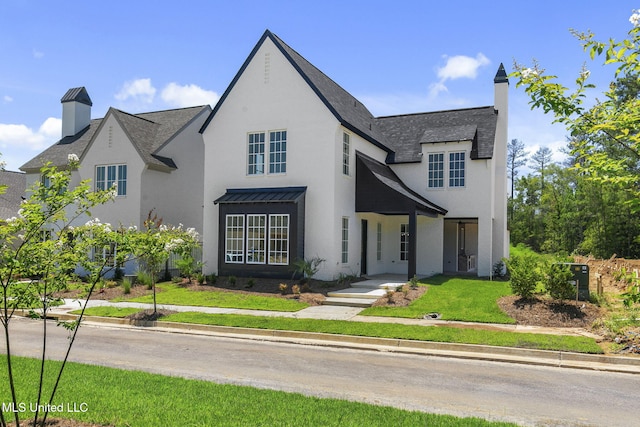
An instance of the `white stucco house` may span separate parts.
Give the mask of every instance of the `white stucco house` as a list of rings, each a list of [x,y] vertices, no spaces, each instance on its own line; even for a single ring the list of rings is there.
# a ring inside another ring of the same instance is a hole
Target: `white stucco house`
[[[85,87],[71,88],[62,98],[62,138],[37,156],[19,168],[26,173],[27,188],[37,181],[47,179],[40,174],[41,167],[48,162],[60,168],[67,167],[69,154],[76,154],[80,160],[80,168],[72,174],[72,185],[77,185],[81,180],[90,179],[95,189],[109,189],[116,182],[118,194],[115,201],[92,209],[92,216],[112,225],[135,226],[141,229],[151,210],[167,224],[177,225],[181,223],[186,227],[193,227],[201,233],[203,222],[203,160],[204,148],[199,130],[211,111],[210,105],[137,114],[130,114],[114,108],[109,109],[104,118],[91,120],[92,102]],[[86,222],[88,218],[78,218],[79,223]]]
[[[200,129],[204,142],[203,206],[203,255],[208,269],[222,275],[290,277],[296,259],[319,257],[325,260],[317,277],[330,280],[341,275],[371,275],[384,273],[430,275],[446,272],[491,276],[493,265],[509,254],[506,215],[506,155],[508,112],[508,78],[501,64],[493,81],[495,97],[493,106],[375,118],[365,106],[271,32],[266,30]]]

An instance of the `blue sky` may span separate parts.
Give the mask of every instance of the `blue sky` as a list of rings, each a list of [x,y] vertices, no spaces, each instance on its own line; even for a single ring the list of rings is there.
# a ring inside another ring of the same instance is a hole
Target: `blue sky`
[[[21,165],[60,138],[61,98],[70,87],[85,86],[93,102],[92,118],[103,117],[110,106],[132,113],[215,103],[263,33],[267,28],[361,101],[377,116],[493,105],[493,79],[501,61],[510,73],[514,60],[529,65],[534,57],[548,71],[561,77],[562,83],[571,84],[586,61],[594,83],[602,87],[611,80],[614,71],[590,61],[568,29],[592,30],[600,40],[624,38],[631,27],[628,19],[640,1],[563,0],[530,2],[496,1],[333,1],[153,1],[3,0],[0,4],[0,152],[8,170],[17,170]],[[530,110],[526,96],[512,78],[510,87],[509,138],[521,139],[532,152],[545,145],[556,151],[565,144],[565,130],[540,112]]]

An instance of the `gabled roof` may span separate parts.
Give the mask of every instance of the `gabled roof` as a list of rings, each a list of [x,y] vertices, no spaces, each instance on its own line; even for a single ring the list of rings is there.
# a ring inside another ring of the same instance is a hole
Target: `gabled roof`
[[[493,107],[486,107],[375,118],[364,105],[271,32],[266,30],[212,111],[200,130],[204,131],[266,39],[270,39],[325,105],[342,125],[387,152],[387,163],[420,162],[421,144],[426,142],[433,143],[459,141],[468,138],[473,141],[471,159],[484,159],[492,157],[497,118],[497,114]],[[509,82],[502,63],[495,78],[495,83]]]
[[[356,212],[374,212],[387,215],[404,215],[414,210],[421,214],[434,217],[447,214],[447,210],[435,204],[409,188],[391,169],[388,165],[383,164],[360,152],[356,152]]]
[[[0,170],[0,185],[7,185],[6,191],[2,194],[0,194],[0,220],[1,220],[17,216],[26,192],[26,176],[24,173]]]
[[[145,163],[151,167],[175,170],[176,166],[172,159],[160,156],[156,153],[168,143],[185,127],[201,113],[210,110],[209,105],[137,114],[130,114],[114,108],[110,108],[105,118],[111,115],[118,121]],[[47,161],[58,167],[66,167],[68,160],[68,154],[77,154],[81,160],[104,123],[106,119],[93,119],[89,126],[73,136],[65,137],[19,168],[27,172],[39,170]]]
[[[391,150],[385,143],[385,136],[376,125],[374,117],[365,106],[350,94],[267,29],[228,87],[201,128],[201,132],[204,131],[255,55],[266,39],[270,39],[336,118],[343,126],[386,151],[390,154]]]
[[[484,107],[383,117],[377,119],[378,124],[387,137],[388,142],[396,154],[394,159],[396,163],[420,161],[421,144],[428,143],[441,143],[463,141],[472,141],[472,149],[470,157],[474,159],[485,159],[492,158],[497,121],[497,113],[492,106]]]

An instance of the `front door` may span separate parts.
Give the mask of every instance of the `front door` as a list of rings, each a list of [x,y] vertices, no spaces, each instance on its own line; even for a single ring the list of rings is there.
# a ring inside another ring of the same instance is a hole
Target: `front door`
[[[361,263],[360,261],[361,269],[361,275],[367,275],[367,254],[368,232],[368,221],[363,219],[361,222]]]

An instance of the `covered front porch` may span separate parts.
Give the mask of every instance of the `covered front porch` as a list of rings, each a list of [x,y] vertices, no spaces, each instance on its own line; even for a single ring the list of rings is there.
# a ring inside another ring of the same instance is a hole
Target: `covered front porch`
[[[399,245],[396,258],[394,255],[391,262],[406,263],[406,279],[410,279],[418,273],[418,241],[424,240],[426,248],[429,242],[427,238],[421,239],[418,230],[427,230],[429,227],[418,227],[419,217],[434,219],[440,218],[448,213],[445,209],[436,205],[409,188],[400,179],[388,166],[357,151],[356,156],[356,212],[362,214],[361,223],[361,275],[367,275],[369,271],[370,249],[372,245],[369,242],[369,213],[393,219],[384,222],[391,224],[395,223],[399,225],[397,237]],[[393,237],[392,227],[388,225],[385,230],[381,230],[381,222],[376,223],[377,231],[376,251],[380,250],[380,233],[389,234]],[[442,252],[442,243],[438,242],[430,248]]]

